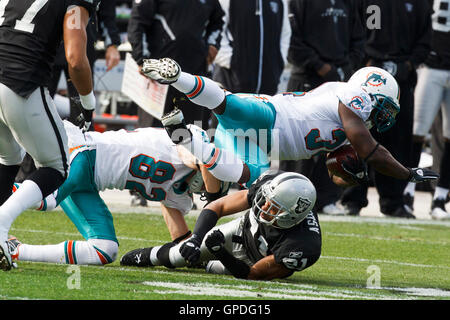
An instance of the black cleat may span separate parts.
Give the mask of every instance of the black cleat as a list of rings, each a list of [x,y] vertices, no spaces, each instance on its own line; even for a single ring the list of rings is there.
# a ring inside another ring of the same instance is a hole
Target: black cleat
[[[128,252],[124,255],[122,257],[120,260],[120,265],[125,266],[147,267],[154,266],[151,262],[150,259],[150,254],[153,247],[149,247],[147,248],[141,248],[133,250]]]
[[[185,122],[183,114],[181,110],[177,108],[173,108],[175,109],[169,113],[165,115],[161,118],[161,123],[171,139],[173,143],[177,144],[190,142],[191,140],[192,134],[188,128]]]

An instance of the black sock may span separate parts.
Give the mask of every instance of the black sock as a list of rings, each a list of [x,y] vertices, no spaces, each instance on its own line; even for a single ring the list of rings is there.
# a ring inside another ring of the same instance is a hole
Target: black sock
[[[0,205],[1,205],[11,196],[12,192],[13,185],[15,180],[15,178],[20,168],[20,165],[15,165],[9,166],[1,164],[0,165]]]
[[[449,143],[448,141],[444,143],[444,148],[441,160],[440,167],[440,177],[437,186],[448,189],[450,188],[450,141]]]

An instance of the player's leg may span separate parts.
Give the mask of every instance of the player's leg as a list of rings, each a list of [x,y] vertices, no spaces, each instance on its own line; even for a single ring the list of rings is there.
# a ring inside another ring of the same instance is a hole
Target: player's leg
[[[179,66],[174,60],[167,58],[157,60],[155,59],[150,59],[144,60],[142,71],[145,74],[150,78],[164,84],[171,84],[174,88],[183,93],[194,103],[212,110],[217,108],[223,104],[225,99],[225,92],[217,83],[205,77],[198,76],[183,72]]]
[[[442,105],[442,122],[444,142],[444,147],[439,170],[440,175],[433,197],[431,209],[431,215],[433,219],[439,220],[450,219],[450,213],[446,211],[445,205],[450,187],[450,88],[446,88]]]
[[[60,205],[81,234],[88,241],[72,240],[65,241],[54,245],[40,245],[16,244],[15,249],[12,254],[13,259],[22,261],[46,262],[68,264],[82,264],[99,265],[111,263],[115,260],[118,250],[118,242],[115,235],[115,231],[111,214],[105,204],[96,191],[91,192],[77,192],[65,198]]]
[[[1,84],[1,95],[2,115],[17,142],[34,158],[37,169],[23,183],[20,189],[9,197],[0,208],[0,240],[5,242],[11,225],[18,215],[51,193],[62,184],[67,175],[68,170],[67,155],[67,139],[62,122],[50,97],[47,90],[43,88],[36,89],[28,99],[23,99]]]
[[[442,71],[423,67],[418,70],[418,81],[415,89],[414,96],[415,105],[414,110],[413,138],[412,155],[415,166],[419,165],[421,155],[425,138],[428,133],[440,107],[443,98],[444,90],[444,80]],[[404,191],[404,197],[406,206],[412,211],[416,184],[408,183]]]
[[[180,253],[180,248],[184,241],[180,242],[172,242],[159,246],[135,249],[125,254],[120,261],[121,265],[142,267],[157,266],[165,266],[169,268],[174,268],[187,266],[187,262],[183,258]],[[234,246],[233,235],[239,235],[241,222],[241,218],[238,218],[227,223],[217,226],[212,229],[205,235],[205,239],[212,232],[217,229],[221,230],[225,237],[225,247],[231,252]],[[209,252],[204,243],[203,242],[200,249],[201,253],[199,263],[206,262],[216,258]]]

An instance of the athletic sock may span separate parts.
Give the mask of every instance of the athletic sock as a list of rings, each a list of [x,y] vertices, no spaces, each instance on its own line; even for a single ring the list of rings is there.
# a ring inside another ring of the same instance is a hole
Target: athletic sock
[[[42,193],[38,185],[34,182],[30,180],[25,180],[20,188],[10,196],[8,200],[0,207],[0,241],[4,241],[7,239],[9,230],[12,224],[17,217],[25,210],[30,208],[37,203],[42,200]]]
[[[433,200],[439,199],[442,200],[446,200],[449,190],[448,188],[444,188],[437,186],[434,193],[433,198]]]
[[[404,191],[403,195],[408,194],[414,197],[415,193],[415,191],[416,183],[409,182],[406,186],[404,190]]]
[[[115,254],[114,251],[117,251],[118,246],[116,242],[109,240],[105,240],[101,239],[106,245],[109,250],[106,249],[102,250],[87,241],[79,241],[69,240],[53,245],[38,245],[20,244],[17,249],[16,253],[11,256],[15,259],[22,261],[45,262],[63,264],[75,264],[98,265],[102,265],[113,262],[115,258]]]
[[[183,93],[193,102],[198,105],[205,107],[212,110],[219,106],[223,102],[225,98],[225,93],[223,89],[219,87],[219,85],[210,79],[205,77],[198,76],[189,74],[190,73],[181,72],[180,76],[177,81],[171,84],[174,88]]]
[[[213,144],[204,141],[197,136],[193,135],[189,142],[182,144],[181,146],[186,148],[190,152],[200,161],[205,165],[205,167],[213,176],[222,181],[231,182],[238,182],[242,175],[244,163],[236,154],[225,149],[218,148]]]

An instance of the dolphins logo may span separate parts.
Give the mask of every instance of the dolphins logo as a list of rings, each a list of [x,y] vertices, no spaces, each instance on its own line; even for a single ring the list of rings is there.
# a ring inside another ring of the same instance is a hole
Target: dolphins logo
[[[363,85],[366,86],[373,86],[377,87],[383,84],[386,85],[387,79],[382,77],[382,75],[378,73],[374,72],[373,72],[368,75],[367,79]]]

